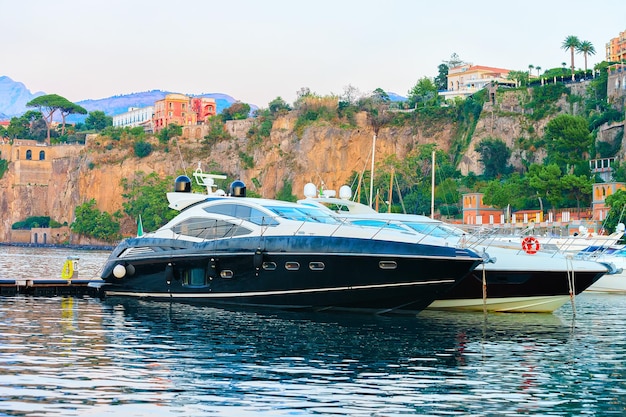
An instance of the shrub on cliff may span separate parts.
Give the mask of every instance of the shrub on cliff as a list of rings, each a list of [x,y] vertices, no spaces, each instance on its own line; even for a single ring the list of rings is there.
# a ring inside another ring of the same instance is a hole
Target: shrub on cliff
[[[120,239],[120,223],[114,218],[119,216],[119,212],[112,215],[107,212],[101,212],[96,206],[95,198],[90,200],[76,207],[75,214],[76,220],[70,226],[72,232],[82,235],[110,242]]]
[[[148,156],[152,151],[152,145],[148,142],[146,142],[142,140],[135,142],[134,147],[134,151],[135,155],[139,158],[142,158]]]

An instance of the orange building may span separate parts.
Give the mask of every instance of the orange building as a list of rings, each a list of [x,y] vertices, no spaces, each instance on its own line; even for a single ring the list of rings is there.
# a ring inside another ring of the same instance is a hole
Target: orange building
[[[172,123],[182,127],[204,123],[208,117],[216,114],[216,107],[215,100],[210,98],[194,98],[181,94],[169,94],[163,99],[155,102],[154,109],[154,117],[153,121],[154,131],[158,132]]]
[[[626,62],[626,31],[623,32],[620,32],[619,36],[611,39],[606,45],[606,62]]]
[[[593,212],[593,218],[602,222],[606,218],[610,209],[605,203],[606,198],[621,189],[626,189],[626,183],[618,182],[612,182],[608,183],[599,183],[593,184],[592,208]]]

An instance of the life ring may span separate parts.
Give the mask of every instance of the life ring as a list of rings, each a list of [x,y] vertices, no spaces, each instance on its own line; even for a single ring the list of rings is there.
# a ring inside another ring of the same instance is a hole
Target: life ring
[[[526,253],[530,254],[534,254],[538,252],[540,248],[540,244],[538,240],[534,237],[530,236],[526,236],[522,241],[522,248]]]
[[[63,279],[68,280],[72,278],[74,272],[74,268],[73,261],[71,260],[66,260],[63,266],[61,276]]]

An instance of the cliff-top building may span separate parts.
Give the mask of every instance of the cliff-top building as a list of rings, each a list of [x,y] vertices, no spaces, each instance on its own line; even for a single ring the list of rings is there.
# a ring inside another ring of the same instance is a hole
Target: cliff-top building
[[[216,114],[216,104],[214,99],[210,98],[194,98],[181,94],[169,94],[163,99],[155,102],[154,109],[153,126],[154,132],[158,132],[171,124],[175,124],[182,127],[200,124],[204,123],[207,118]]]
[[[515,81],[507,79],[510,70],[506,69],[477,65],[466,64],[456,67],[450,68],[448,72],[448,89],[438,93],[446,99],[451,99],[457,97],[466,98],[480,90],[492,84],[507,85],[515,86]]]
[[[154,111],[154,106],[150,106],[139,108],[133,107],[129,108],[127,112],[113,116],[113,127],[133,127],[142,126],[147,131],[153,131],[152,126],[152,122]]]
[[[611,39],[606,45],[606,62],[619,62],[621,63],[626,62],[626,31],[619,33],[619,36]]]

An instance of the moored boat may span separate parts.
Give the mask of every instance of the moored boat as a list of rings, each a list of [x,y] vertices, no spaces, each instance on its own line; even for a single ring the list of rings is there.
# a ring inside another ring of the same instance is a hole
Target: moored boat
[[[626,250],[623,246],[615,247],[603,248],[591,247],[591,250],[583,251],[578,255],[583,258],[590,257],[599,262],[612,264],[616,269],[616,273],[605,275],[592,284],[586,291],[588,292],[622,294],[626,294]]]
[[[245,197],[245,185],[240,181],[232,182],[229,194],[214,189],[214,177],[197,170],[193,175],[199,183],[207,187],[207,193],[191,193],[191,180],[185,176],[178,177],[174,192],[167,195],[171,208],[181,211],[174,219],[156,231],[123,241],[114,250],[105,264],[102,274],[104,295],[138,297],[172,301],[196,302],[227,305],[319,310],[344,310],[382,314],[417,314],[481,263],[482,258],[471,250],[453,246],[435,237],[417,240],[415,235],[388,229],[376,230],[347,223],[325,210],[282,201]]]
[[[453,310],[548,313],[557,309],[609,272],[607,265],[595,261],[574,259],[561,253],[539,249],[524,251],[521,246],[513,247],[497,239],[489,240],[481,238],[477,239],[460,228],[425,216],[387,213],[379,213],[368,206],[349,200],[349,187],[340,189],[340,198],[317,193],[316,187],[312,184],[305,188],[306,199],[300,200],[300,204],[323,205],[332,209],[354,224],[379,228],[384,227],[403,230],[425,236],[436,236],[448,241],[450,245],[462,245],[482,254],[485,261],[460,282],[429,305],[428,309]]]

